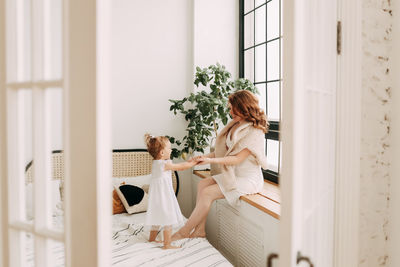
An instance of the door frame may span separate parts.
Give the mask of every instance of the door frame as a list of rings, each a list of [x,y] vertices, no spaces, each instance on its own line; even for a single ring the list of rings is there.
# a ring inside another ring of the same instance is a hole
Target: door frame
[[[109,81],[110,75],[109,67],[110,13],[110,0],[64,0],[63,5],[63,78],[58,84],[64,89],[63,97],[65,169],[65,229],[59,241],[65,241],[65,266],[111,266],[111,196],[110,192],[112,171],[111,146],[111,93]],[[10,149],[7,133],[7,110],[10,105],[7,101],[6,60],[6,0],[0,0],[0,191],[1,203],[0,224],[1,228],[0,235],[0,266],[10,266],[11,260],[15,254],[10,246],[9,198],[8,193],[9,186],[8,177],[12,170],[7,169]],[[48,233],[43,235],[44,238],[55,239]],[[46,260],[41,258],[38,262],[46,266]],[[30,84],[42,84],[41,80],[28,83]],[[24,229],[17,229],[20,233]]]
[[[8,233],[8,192],[6,178],[8,173],[7,166],[7,130],[5,126],[6,124],[7,109],[6,102],[6,89],[5,85],[6,79],[6,49],[5,45],[0,45],[0,192],[1,206],[0,235],[0,248],[2,248],[0,252],[0,265],[5,266],[9,266],[9,253],[8,244],[9,240]],[[6,40],[5,36],[6,32],[6,6],[5,4],[6,0],[0,0],[0,44],[5,44]]]
[[[362,73],[361,57],[362,49],[362,16],[362,8],[360,0],[353,1],[337,0],[338,16],[338,21],[341,21],[341,53],[337,59],[337,84],[336,125],[335,191],[334,254],[333,266],[339,267],[344,266],[357,266],[359,246],[358,241],[360,185],[360,141]],[[284,36],[283,47],[283,69],[282,112],[282,131],[281,135],[283,162],[281,185],[282,198],[281,209],[279,256],[279,266],[292,266],[293,258],[296,253],[292,248],[293,236],[292,222],[293,218],[293,183],[292,179],[293,161],[293,135],[294,131],[293,124],[293,78],[296,70],[293,61],[295,50],[294,35],[294,28],[295,0],[284,0],[283,5],[283,32]]]
[[[361,118],[362,84],[362,6],[360,0],[352,1],[338,0],[338,20],[341,21],[341,53],[338,57],[337,62],[337,108],[336,165],[335,224],[334,266],[358,266],[359,260],[359,223],[360,211],[359,207],[360,193],[360,160],[361,154],[360,150],[361,140]]]
[[[64,116],[65,178],[65,255],[67,267],[82,266],[92,266],[107,267],[111,265],[111,218],[112,210],[110,198],[110,192],[112,172],[111,119],[111,93],[109,81],[110,73],[109,55],[110,29],[110,0],[65,0],[64,5],[64,74],[65,79],[64,102]]]

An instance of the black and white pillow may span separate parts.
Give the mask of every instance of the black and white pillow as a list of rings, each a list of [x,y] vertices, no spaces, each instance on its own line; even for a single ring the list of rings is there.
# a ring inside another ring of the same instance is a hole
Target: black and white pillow
[[[148,194],[141,188],[137,186],[127,184],[123,185],[115,186],[116,191],[127,212],[130,214],[141,212],[143,212],[147,210],[148,202]]]

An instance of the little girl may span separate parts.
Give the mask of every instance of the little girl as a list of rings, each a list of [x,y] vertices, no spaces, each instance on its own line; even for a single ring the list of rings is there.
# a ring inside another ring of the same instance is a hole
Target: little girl
[[[192,167],[196,165],[196,161],[192,160],[176,164],[172,163],[170,159],[171,149],[171,144],[166,136],[158,136],[156,137],[146,134],[145,139],[148,151],[153,158],[152,169],[152,173],[149,190],[149,202],[146,216],[145,225],[151,226],[149,242],[154,242],[160,228],[163,228],[164,240],[164,244],[163,249],[180,248],[171,245],[171,238],[172,226],[183,224],[183,217],[172,186],[171,175],[171,171],[178,170],[184,170]]]

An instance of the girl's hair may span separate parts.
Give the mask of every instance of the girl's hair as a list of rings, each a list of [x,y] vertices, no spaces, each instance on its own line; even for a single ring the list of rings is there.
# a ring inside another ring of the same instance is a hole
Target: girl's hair
[[[257,98],[254,94],[249,91],[245,90],[239,90],[229,96],[229,103],[231,104],[233,113],[243,118],[247,121],[252,122],[254,127],[263,130],[264,133],[268,132],[268,128],[269,124],[267,120],[267,117],[264,111],[259,107],[259,103]]]
[[[169,142],[169,139],[167,137],[163,136],[158,136],[156,137],[146,133],[144,136],[145,141],[147,148],[148,151],[153,158],[154,159],[158,159],[160,154],[161,150],[165,148],[167,143]]]

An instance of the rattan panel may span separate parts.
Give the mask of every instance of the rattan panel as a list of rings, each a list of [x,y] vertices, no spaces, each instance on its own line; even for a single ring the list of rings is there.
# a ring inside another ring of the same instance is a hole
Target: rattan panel
[[[148,152],[142,151],[133,151],[131,152],[113,152],[112,161],[113,159],[113,177],[132,177],[144,175],[151,174],[152,158]],[[52,163],[53,167],[52,172],[52,178],[64,180],[64,156],[62,152],[57,152],[52,154]],[[26,171],[26,183],[31,183],[33,180],[33,168],[34,164],[31,164]],[[173,171],[172,175],[174,191],[176,191],[177,184],[177,180]]]

